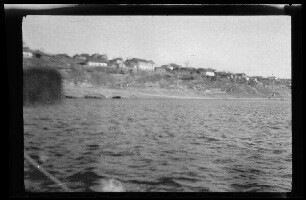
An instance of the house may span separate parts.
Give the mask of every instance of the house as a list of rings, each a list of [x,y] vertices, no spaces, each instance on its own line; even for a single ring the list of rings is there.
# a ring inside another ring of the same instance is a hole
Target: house
[[[116,58],[111,60],[110,61],[117,64],[123,63],[123,59],[121,58]]]
[[[274,76],[271,76],[267,78],[270,80],[277,80],[278,78]]]
[[[99,59],[104,61],[108,61],[108,58],[106,54],[101,55],[96,53],[94,55],[93,53],[90,57],[90,58],[95,59]]]
[[[106,61],[98,59],[90,58],[88,60],[87,58],[86,64],[87,66],[94,67],[107,67],[108,63]]]
[[[198,74],[203,74],[201,73],[206,71],[206,69],[202,68],[197,68],[196,71]]]
[[[213,77],[215,76],[215,72],[211,71],[205,71],[200,73],[204,75],[204,76]]]
[[[118,68],[124,68],[127,66],[123,63],[123,59],[121,58],[116,58],[108,61],[108,65],[111,66]]]
[[[155,63],[152,61],[141,61],[139,62],[138,63],[138,68],[139,70],[150,71],[154,71],[155,69]]]
[[[29,58],[33,57],[33,53],[31,51],[29,47],[23,47],[23,57],[25,58]]]
[[[253,76],[249,78],[254,79],[256,79],[258,81],[264,78],[261,76]]]
[[[257,83],[258,81],[257,77],[250,77],[250,79],[249,77],[250,81]]]
[[[31,51],[29,47],[25,46],[23,48],[23,58],[32,58],[33,57],[33,53]]]
[[[170,65],[162,65],[160,68],[170,71],[174,70],[174,67]]]
[[[217,70],[210,68],[198,68],[196,71],[202,75],[210,77],[214,77],[216,75],[215,71]]]
[[[210,77],[214,77],[215,76],[215,72],[216,70],[210,68],[206,69],[205,68],[196,69],[198,70],[196,71],[201,73],[199,74]]]
[[[229,79],[233,79],[234,77],[235,76],[231,73],[228,73],[228,77]]]
[[[220,77],[221,78],[225,78],[229,79],[232,77],[230,76],[231,74],[226,72],[220,71],[219,72],[215,72],[216,76]]]
[[[172,68],[172,70],[180,70],[178,69],[182,68],[182,66],[174,63],[170,63],[172,64],[168,64],[170,65],[168,66]]]
[[[28,51],[23,51],[23,57],[26,58],[32,58],[33,57],[33,53]]]
[[[249,79],[249,77],[244,73],[236,73],[235,75],[234,73],[234,78],[239,79],[239,80],[243,79],[248,81]]]
[[[162,73],[163,73],[167,72],[165,68],[159,67],[155,67],[155,72]]]
[[[131,58],[133,59],[129,59],[124,62],[124,64],[128,67],[138,70],[143,71],[154,71],[155,69],[155,63],[153,61],[149,61],[141,59],[135,58]]]
[[[79,61],[84,61],[88,58],[87,57],[79,55],[75,55],[74,54],[73,59],[81,60]]]

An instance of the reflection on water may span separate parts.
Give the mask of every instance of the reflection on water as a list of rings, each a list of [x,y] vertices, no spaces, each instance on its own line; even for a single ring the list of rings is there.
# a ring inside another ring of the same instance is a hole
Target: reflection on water
[[[62,104],[42,107],[24,107],[24,141],[25,151],[45,169],[63,182],[74,191],[99,191],[103,185],[106,189],[108,184],[121,185],[117,182],[112,182],[113,179],[119,180],[127,191],[150,191],[154,192],[165,191],[178,192],[182,191],[207,192],[287,192],[291,191],[292,158],[291,141],[291,105],[290,101],[266,100],[185,100],[168,99],[162,100],[151,99],[135,100],[128,99],[114,100],[67,99]],[[38,172],[25,161],[25,186],[32,191],[62,191],[59,187]]]

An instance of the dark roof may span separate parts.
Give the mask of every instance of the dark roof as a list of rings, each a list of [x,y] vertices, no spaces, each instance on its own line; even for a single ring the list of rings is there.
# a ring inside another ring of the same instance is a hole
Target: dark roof
[[[215,72],[216,74],[221,75],[229,75],[229,73],[222,71],[218,72]]]
[[[175,68],[181,68],[182,66],[174,63],[170,63],[169,65]]]
[[[200,72],[202,71],[206,71],[206,69],[202,68],[197,68],[196,70]]]
[[[124,60],[121,58],[114,58],[116,59],[111,59],[114,60]]]
[[[210,68],[206,68],[206,72],[207,71],[215,72],[217,70]]]
[[[96,62],[103,63],[107,63],[107,61],[101,59],[93,58],[89,58],[85,61],[88,62]]]
[[[155,63],[151,60],[148,61],[143,59],[135,58],[130,59],[126,60],[126,62],[134,62],[136,63],[141,62],[150,63],[154,64]]]
[[[84,57],[88,58],[86,57],[91,57],[89,56],[91,55],[83,53],[81,54],[80,55],[80,56]]]

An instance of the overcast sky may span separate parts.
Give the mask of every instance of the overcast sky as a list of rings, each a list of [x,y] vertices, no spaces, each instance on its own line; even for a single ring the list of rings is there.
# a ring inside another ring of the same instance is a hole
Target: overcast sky
[[[125,59],[135,57],[154,61],[157,66],[173,62],[185,66],[211,68],[228,71],[236,73],[243,72],[251,76],[256,75],[269,76],[274,75],[281,78],[291,78],[291,21],[290,16],[27,16],[23,22],[23,40],[31,49],[41,49],[48,53],[65,53],[71,56],[82,53],[94,54],[92,53],[107,54],[109,58],[121,57]]]

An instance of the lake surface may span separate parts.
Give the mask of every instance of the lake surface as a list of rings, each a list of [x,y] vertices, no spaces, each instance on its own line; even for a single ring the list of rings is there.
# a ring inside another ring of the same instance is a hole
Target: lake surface
[[[24,107],[24,147],[26,152],[47,171],[60,180],[71,189],[78,192],[99,191],[101,180],[113,178],[119,180],[128,191],[157,192],[285,192],[291,192],[292,166],[292,128],[291,101],[269,100],[196,100],[164,99],[121,99],[117,100],[73,99],[65,99],[62,104],[36,107]],[[60,187],[41,174],[25,160],[25,185],[31,191],[49,192],[62,191]]]

